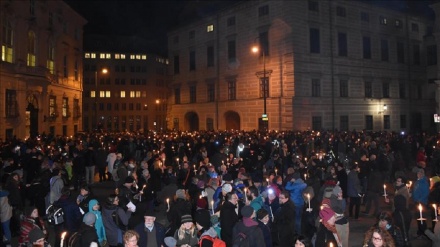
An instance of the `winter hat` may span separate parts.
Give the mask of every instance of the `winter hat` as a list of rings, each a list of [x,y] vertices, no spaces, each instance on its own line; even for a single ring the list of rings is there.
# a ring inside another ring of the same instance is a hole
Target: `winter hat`
[[[42,230],[36,227],[37,228],[35,228],[29,232],[28,237],[29,235],[29,242],[32,243],[33,243],[40,239],[45,237],[45,236]]]
[[[328,207],[324,207],[319,213],[319,215],[323,222],[327,222],[331,217],[335,215],[335,213],[332,209]]]
[[[231,184],[227,184],[227,183],[223,185],[222,188],[222,192],[227,193],[228,193],[232,191],[232,187]]]
[[[333,188],[335,187],[331,186],[329,186],[325,188],[324,191],[324,195],[323,193],[324,198],[330,198],[333,193]]]
[[[176,196],[177,198],[186,199],[186,195],[185,190],[181,189],[178,189],[176,192]]]
[[[147,208],[144,214],[144,216],[155,217],[155,215],[153,209],[151,209]]]
[[[199,198],[197,201],[197,207],[204,209],[208,208],[207,207],[207,202],[205,198]]]
[[[168,247],[175,247],[177,243],[176,239],[173,237],[166,237],[164,240],[165,245]]]
[[[254,209],[250,206],[247,205],[245,206],[241,209],[241,213],[243,217],[250,218],[252,215],[254,211]]]
[[[129,176],[125,178],[124,183],[133,183],[134,182],[134,178],[131,176]]]
[[[96,215],[94,213],[90,212],[89,212],[85,214],[83,218],[83,222],[87,225],[91,225],[95,223],[96,219]]]
[[[223,174],[222,180],[228,182],[229,182],[233,181],[232,176],[229,174],[225,174],[224,176]]]
[[[205,210],[198,210],[195,215],[195,221],[205,229],[209,229],[211,225],[211,221],[209,211]]]
[[[36,209],[38,208],[35,207],[25,207],[25,208],[24,212],[25,216],[31,216],[32,212]]]
[[[300,178],[300,173],[296,172],[294,174],[293,172],[292,179],[295,179],[296,180]]]
[[[257,213],[257,219],[260,220],[261,220],[269,214],[265,209],[262,208],[258,210]]]
[[[181,218],[181,224],[189,222],[193,222],[193,220],[191,216],[192,215],[187,214],[189,215],[183,215]]]
[[[342,190],[340,186],[336,185],[333,189],[333,195],[338,196],[338,194],[342,192]]]

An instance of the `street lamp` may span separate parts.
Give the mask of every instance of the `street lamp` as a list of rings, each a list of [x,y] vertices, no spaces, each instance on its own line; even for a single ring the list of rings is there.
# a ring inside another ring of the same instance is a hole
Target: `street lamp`
[[[98,116],[98,99],[97,101],[98,95],[98,70],[95,70],[95,108],[96,128],[98,128],[99,117]],[[107,74],[108,72],[109,71],[105,68],[102,68],[100,72],[103,74]]]
[[[261,48],[261,52],[263,61],[263,75],[262,79],[263,89],[263,114],[262,118],[263,122],[266,121],[268,121],[267,114],[267,102],[266,104],[267,98],[267,82],[266,71],[265,50],[262,46]],[[260,50],[260,46],[258,45],[254,45],[252,48],[252,52],[256,54],[258,54]],[[267,127],[266,123],[264,127],[267,128]],[[258,36],[255,40],[259,38]]]

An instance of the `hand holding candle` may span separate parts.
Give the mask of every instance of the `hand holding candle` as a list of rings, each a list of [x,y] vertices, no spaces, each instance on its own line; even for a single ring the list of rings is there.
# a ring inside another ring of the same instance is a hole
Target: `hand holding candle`
[[[170,210],[169,198],[166,199],[167,205],[168,210]]]
[[[309,193],[306,194],[308,201],[308,207],[307,211],[310,212],[311,210],[310,195]]]

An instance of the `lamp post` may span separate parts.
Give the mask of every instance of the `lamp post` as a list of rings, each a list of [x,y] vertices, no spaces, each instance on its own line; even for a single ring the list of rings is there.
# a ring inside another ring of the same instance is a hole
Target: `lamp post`
[[[99,119],[98,114],[98,81],[98,70],[95,70],[95,110],[96,126],[94,127],[98,128],[98,123]],[[105,68],[103,68],[100,72],[103,74],[107,74],[108,72],[109,71]]]
[[[263,87],[263,114],[262,118],[263,122],[266,121],[268,121],[267,114],[267,102],[266,104],[267,98],[267,83],[265,57],[265,52],[264,48],[261,48],[262,57],[263,61],[263,77],[262,81]],[[254,45],[252,48],[252,52],[256,54],[260,51],[260,47],[258,45]],[[267,125],[265,124],[264,128],[267,128]],[[255,40],[259,38],[258,36]]]

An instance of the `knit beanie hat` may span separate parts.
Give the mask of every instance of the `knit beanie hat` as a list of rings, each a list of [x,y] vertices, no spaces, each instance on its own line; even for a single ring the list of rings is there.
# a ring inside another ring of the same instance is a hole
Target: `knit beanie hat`
[[[36,227],[37,228],[35,228],[29,232],[28,237],[29,235],[29,242],[32,243],[33,243],[40,239],[45,237],[45,236],[42,230]]]
[[[264,209],[262,208],[258,210],[257,213],[257,219],[260,220],[267,216],[269,213]]]
[[[91,225],[95,223],[96,219],[96,215],[94,213],[90,212],[89,212],[85,214],[83,218],[83,222],[87,225]]]
[[[193,222],[193,220],[191,216],[192,215],[183,215],[181,218],[181,224],[189,222]]]
[[[333,193],[333,188],[335,187],[331,186],[328,186],[330,187],[326,187],[324,190],[324,195],[323,193],[324,198],[330,198]]]
[[[210,215],[209,211],[205,210],[197,210],[195,214],[195,221],[205,229],[209,229],[211,225],[211,222]]]
[[[245,206],[241,209],[241,213],[243,217],[250,218],[252,215],[254,211],[254,209],[250,206],[247,205]]]
[[[228,193],[232,191],[232,187],[231,184],[227,184],[227,183],[223,185],[222,188],[222,192],[227,193]]]
[[[338,196],[338,194],[342,192],[342,190],[340,186],[336,185],[333,189],[333,195]]]
[[[176,192],[176,197],[178,198],[185,199],[186,197],[185,190],[181,189],[178,189]]]
[[[204,198],[199,198],[197,201],[197,207],[204,209],[208,208],[207,207],[207,200]]]
[[[319,213],[319,215],[323,222],[327,222],[331,217],[335,215],[335,213],[332,209],[328,207],[324,207]]]

